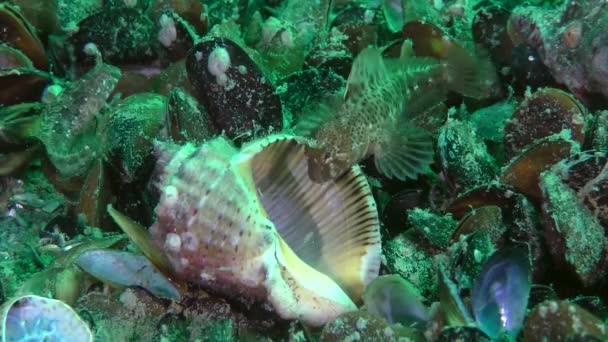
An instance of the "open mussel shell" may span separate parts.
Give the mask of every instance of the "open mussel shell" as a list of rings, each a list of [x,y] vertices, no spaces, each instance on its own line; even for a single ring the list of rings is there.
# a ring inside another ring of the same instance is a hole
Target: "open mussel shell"
[[[416,288],[410,282],[398,275],[383,275],[373,280],[367,288],[363,297],[366,310],[378,316],[384,318],[389,324],[400,323],[406,326],[425,324],[429,317],[429,313],[427,308],[422,302],[422,297]]]
[[[567,157],[572,153],[579,149],[579,145],[568,138],[558,134],[547,137],[536,141],[525,149],[521,154],[514,158],[504,169],[501,178],[503,183],[511,186],[519,192],[525,195],[532,201],[536,203],[541,203],[541,191],[539,187],[539,179],[542,172],[548,169],[554,164]]]
[[[39,128],[39,118],[44,104],[38,103],[22,103],[22,104],[0,107],[0,151],[5,151],[10,150],[14,147],[29,146],[35,145],[35,138]]]
[[[40,341],[44,340],[71,341],[93,341],[92,333],[87,325],[76,313],[73,309],[61,301],[33,295],[26,295],[9,301],[2,307],[1,318],[2,319],[1,326],[2,341]]]
[[[378,275],[380,264],[380,243],[379,222],[374,201],[365,178],[357,167],[338,180],[319,184],[308,178],[307,161],[304,152],[306,141],[289,135],[272,135],[247,144],[240,151],[225,137],[215,138],[198,147],[190,144],[180,147],[165,144],[159,146],[160,188],[160,202],[156,209],[156,221],[150,229],[152,240],[166,253],[176,273],[186,279],[218,292],[251,300],[267,301],[283,319],[299,319],[310,325],[321,325],[343,313],[357,309],[353,301],[359,301],[366,285]]]
[[[36,156],[40,149],[40,145],[34,145],[34,146],[20,150],[4,152],[0,152],[0,176],[16,175],[22,172]]]
[[[0,92],[0,104],[5,105],[12,105],[27,102],[32,102],[39,101],[43,93],[44,89],[50,82],[49,76],[35,69],[29,68],[17,68],[19,69],[4,70],[0,70],[0,83],[2,86],[2,92]]]
[[[545,88],[537,91],[522,102],[515,111],[504,129],[505,152],[507,160],[519,154],[525,147],[538,140],[559,133],[563,130],[569,130],[572,140],[582,144],[585,139],[585,126],[587,113],[585,108],[570,94],[556,88]]]
[[[439,279],[438,292],[439,300],[441,304],[441,310],[447,325],[454,326],[466,326],[474,322],[473,318],[470,313],[468,308],[462,300],[458,284],[450,277],[450,273],[449,266],[446,262],[446,260],[440,260],[438,267],[438,273]]]
[[[514,341],[523,325],[531,286],[531,277],[530,264],[527,251],[512,247],[499,251],[494,254],[485,262],[473,288],[471,301],[474,316],[481,330],[493,339],[499,338],[503,332],[507,334]]]
[[[186,58],[186,67],[189,79],[195,90],[195,95],[201,102],[218,128],[225,131],[226,135],[232,138],[237,138],[261,136],[273,131],[278,132],[282,127],[283,123],[281,103],[269,78],[263,74],[261,70],[243,48],[234,42],[226,38],[214,38],[199,43],[192,48]]]

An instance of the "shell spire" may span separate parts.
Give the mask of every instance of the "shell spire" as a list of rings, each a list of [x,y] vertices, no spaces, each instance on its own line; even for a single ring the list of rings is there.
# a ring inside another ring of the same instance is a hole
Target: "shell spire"
[[[218,137],[199,146],[187,145],[181,147],[165,165],[161,165],[160,202],[156,209],[157,219],[150,231],[153,240],[166,254],[175,272],[186,280],[197,283],[217,292],[270,303],[283,319],[298,319],[310,325],[319,326],[345,312],[354,310],[366,285],[378,275],[380,264],[380,244],[379,223],[373,196],[359,168],[354,168],[339,180],[318,184],[308,178],[305,150],[306,140],[287,135],[272,135],[247,144],[240,151],[226,138]]]

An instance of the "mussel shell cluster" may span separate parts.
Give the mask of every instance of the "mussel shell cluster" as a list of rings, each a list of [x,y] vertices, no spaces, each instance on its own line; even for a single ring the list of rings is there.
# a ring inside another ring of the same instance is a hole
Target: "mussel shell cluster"
[[[22,176],[24,170],[39,170],[65,198],[60,217],[73,223],[70,238],[88,226],[108,231],[125,230],[144,256],[107,249],[116,244],[99,242],[64,253],[23,287],[46,292],[73,306],[85,290],[85,273],[113,286],[142,287],[156,297],[177,301],[188,309],[222,297],[246,311],[269,308],[273,319],[296,319],[313,326],[325,326],[319,338],[326,341],[356,338],[379,340],[535,339],[606,339],[603,306],[608,265],[608,115],[605,85],[608,18],[603,0],[572,1],[552,9],[514,4],[481,2],[474,7],[452,0],[433,5],[422,1],[391,1],[360,3],[353,1],[90,1],[80,6],[18,0],[0,3],[0,176]],[[385,58],[419,57],[446,63],[455,47],[492,60],[498,74],[482,100],[451,93],[439,104],[411,118],[411,124],[429,132],[435,143],[435,163],[416,181],[401,182],[384,178],[369,159],[352,168],[344,177],[320,185],[309,181],[303,148],[314,141],[289,134],[290,127],[328,98],[341,97],[355,57],[369,45],[377,45]]]

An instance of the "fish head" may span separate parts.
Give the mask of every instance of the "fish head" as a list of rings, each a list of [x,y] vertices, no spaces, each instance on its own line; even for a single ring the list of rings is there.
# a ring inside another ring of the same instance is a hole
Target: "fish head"
[[[350,169],[351,165],[346,153],[340,153],[335,149],[322,146],[310,146],[305,148],[305,152],[308,158],[308,172],[309,178],[316,182],[320,183],[325,182],[330,180],[334,180],[338,178]]]

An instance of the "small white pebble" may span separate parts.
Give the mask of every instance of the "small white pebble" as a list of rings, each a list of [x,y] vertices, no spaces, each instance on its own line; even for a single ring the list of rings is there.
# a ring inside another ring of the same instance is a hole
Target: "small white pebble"
[[[181,240],[180,236],[174,233],[170,233],[166,235],[164,247],[168,250],[173,252],[177,252],[180,251],[181,247]]]

